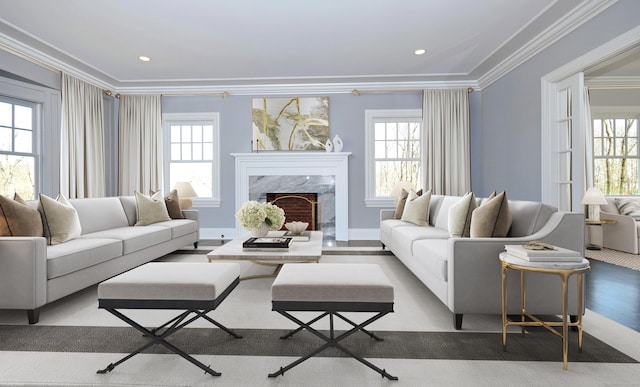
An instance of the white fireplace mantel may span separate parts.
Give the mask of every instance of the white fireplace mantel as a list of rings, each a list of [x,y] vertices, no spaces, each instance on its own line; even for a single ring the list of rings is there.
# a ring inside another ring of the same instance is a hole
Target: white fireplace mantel
[[[270,152],[236,153],[231,154],[235,159],[236,183],[236,208],[240,208],[243,203],[249,199],[249,177],[256,176],[334,176],[335,182],[335,222],[336,240],[343,241],[348,240],[348,158],[351,152],[320,152],[311,151],[299,152],[287,151],[285,152]],[[242,230],[241,226],[236,222],[237,231]]]

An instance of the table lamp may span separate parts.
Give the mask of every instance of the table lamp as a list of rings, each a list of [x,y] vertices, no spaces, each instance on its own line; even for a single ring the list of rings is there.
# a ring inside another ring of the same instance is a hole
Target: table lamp
[[[177,191],[179,199],[180,210],[186,210],[192,208],[192,197],[196,197],[198,196],[190,182],[177,182],[174,187]]]
[[[606,205],[607,202],[604,195],[598,187],[590,187],[586,192],[580,204],[587,206],[587,221],[599,221],[600,214],[599,207],[601,205]]]

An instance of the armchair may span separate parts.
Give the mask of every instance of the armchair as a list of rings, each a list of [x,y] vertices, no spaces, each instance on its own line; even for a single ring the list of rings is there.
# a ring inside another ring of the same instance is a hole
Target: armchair
[[[607,220],[613,221],[613,223],[602,224],[603,247],[633,254],[639,254],[640,239],[640,234],[639,230],[640,224],[640,220],[636,221],[634,217],[620,213],[615,201],[617,199],[633,199],[630,197],[606,197],[607,204],[600,207],[600,219],[604,221]],[[640,198],[637,199],[640,204]]]

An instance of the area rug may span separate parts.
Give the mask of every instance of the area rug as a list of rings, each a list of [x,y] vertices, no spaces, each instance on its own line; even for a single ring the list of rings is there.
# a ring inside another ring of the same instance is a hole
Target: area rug
[[[374,332],[385,341],[376,341],[363,334],[355,334],[344,340],[341,344],[366,358],[485,360],[524,361],[562,361],[561,339],[543,329],[533,329],[523,336],[519,333],[509,333],[507,343],[507,352],[502,351],[501,333],[455,332],[404,332],[380,331]],[[133,351],[148,341],[135,328],[123,327],[48,326],[21,326],[0,326],[0,351],[78,352],[87,353],[124,353]],[[169,341],[193,355],[280,356],[301,356],[319,347],[324,342],[307,331],[300,332],[293,337],[285,340],[279,338],[289,331],[276,329],[239,329],[233,330],[244,337],[237,340],[219,329],[185,328],[171,336]],[[637,361],[585,332],[582,353],[577,351],[577,333],[571,332],[568,360],[572,362],[635,363]],[[317,356],[341,357],[346,355],[330,347]],[[143,353],[170,353],[164,347],[155,345]]]
[[[640,271],[640,255],[636,255],[618,251],[604,248],[600,250],[585,250],[585,256],[590,259],[594,259],[600,261],[627,268]]]

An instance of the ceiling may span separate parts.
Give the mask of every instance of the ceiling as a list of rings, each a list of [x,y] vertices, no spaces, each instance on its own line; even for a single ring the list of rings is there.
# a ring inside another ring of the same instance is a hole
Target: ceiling
[[[311,1],[291,0],[120,0],[98,1],[74,0],[0,0],[0,47],[35,61],[115,90],[238,90],[262,85],[327,84],[393,86],[420,84],[460,84],[481,87],[507,71],[529,47],[529,55],[535,54],[535,42],[550,41],[555,30],[566,33],[603,9],[603,2],[576,0],[336,0]],[[413,53],[418,48],[426,49],[426,54],[419,56]],[[152,60],[144,63],[137,58],[143,54]]]

